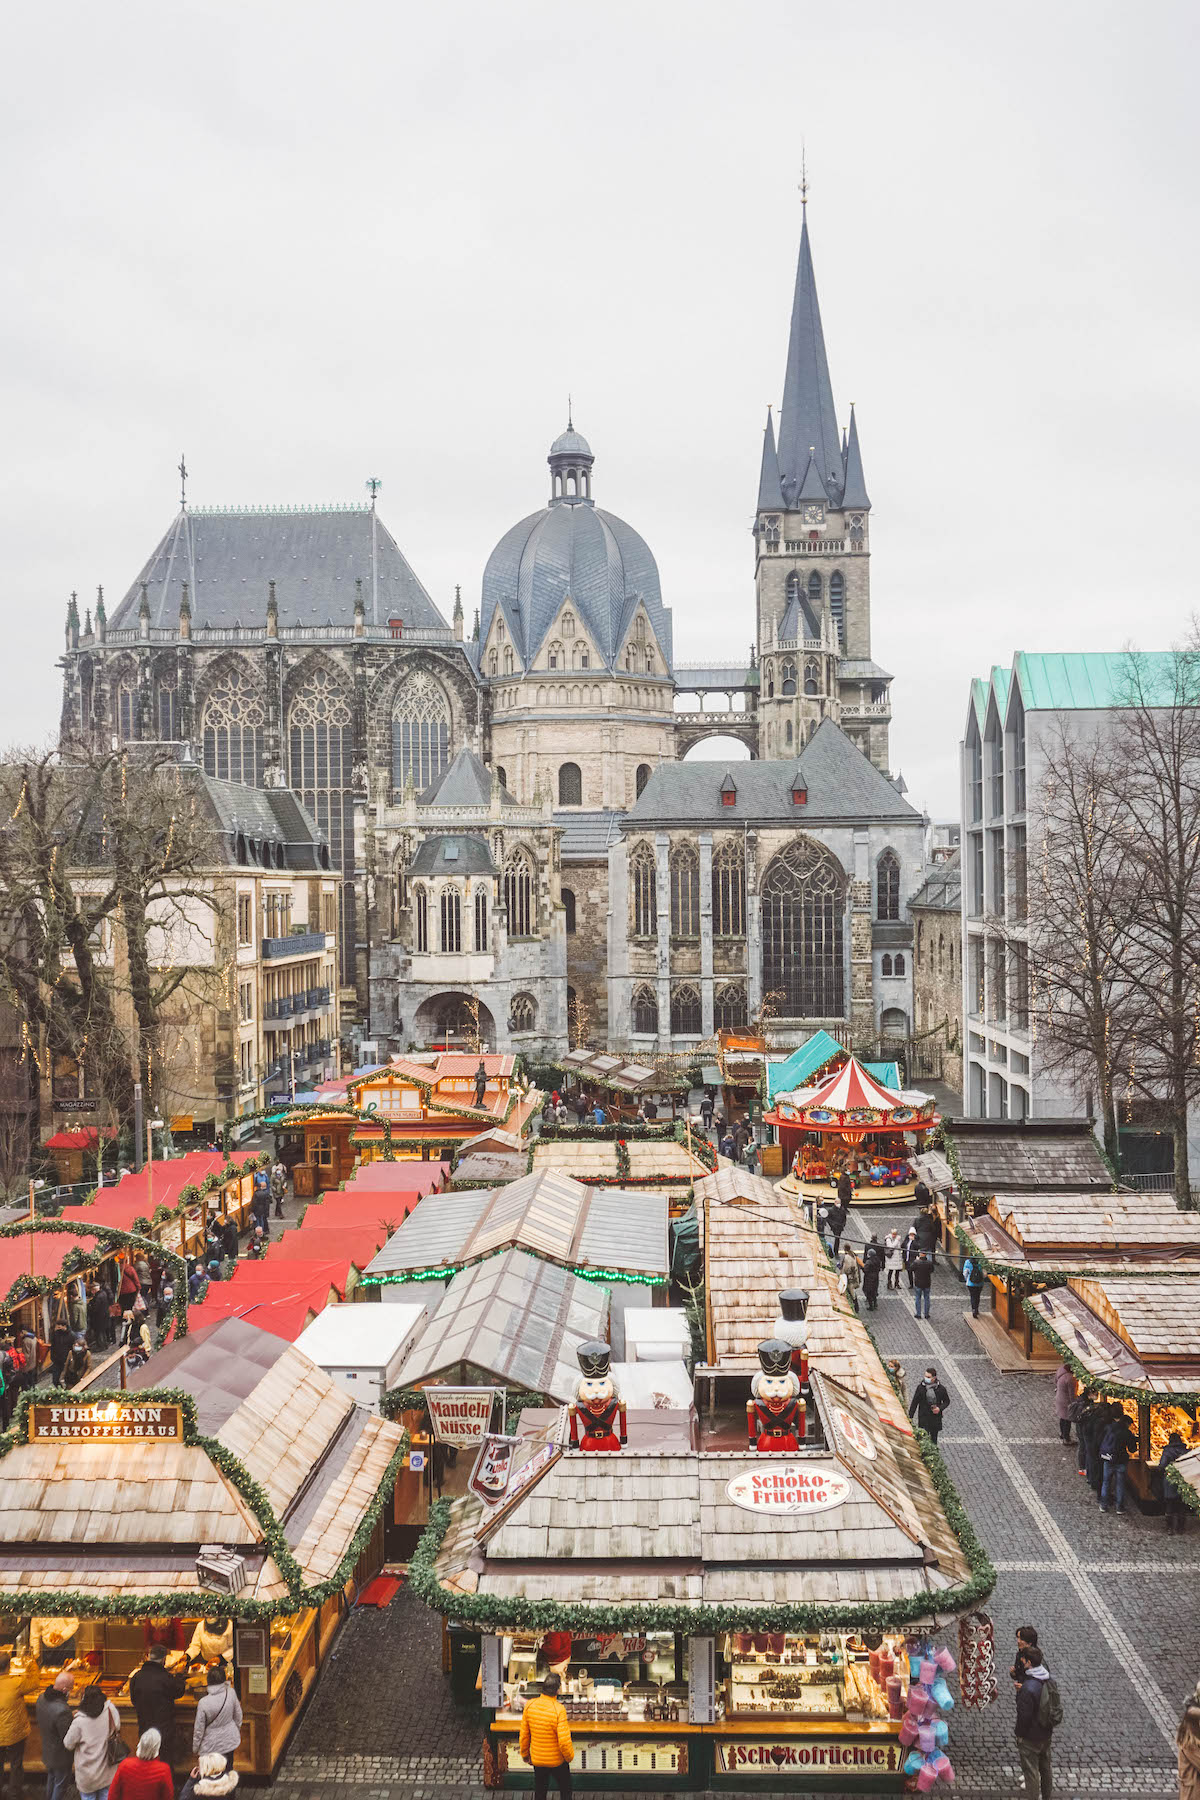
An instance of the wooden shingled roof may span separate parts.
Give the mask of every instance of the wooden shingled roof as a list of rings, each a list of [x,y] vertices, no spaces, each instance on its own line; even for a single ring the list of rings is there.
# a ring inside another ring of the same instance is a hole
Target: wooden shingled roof
[[[1045,1119],[1016,1121],[950,1119],[943,1124],[952,1142],[963,1180],[978,1199],[1000,1192],[1011,1194],[1030,1191],[1111,1192],[1114,1182],[1087,1121]]]
[[[786,1287],[802,1287],[811,1295],[807,1317],[809,1365],[869,1400],[876,1414],[907,1435],[912,1430],[861,1319],[837,1289],[836,1279],[815,1233],[793,1201],[764,1178],[736,1168],[724,1168],[694,1184],[705,1264],[709,1364],[728,1372],[752,1373],[758,1368],[757,1347],[770,1334],[779,1310],[778,1295]]]
[[[1200,1271],[1200,1214],[1179,1212],[1171,1196],[1090,1192],[1073,1194],[995,1195],[985,1213],[963,1223],[962,1229],[994,1263],[1043,1274],[1083,1274],[1096,1270],[1167,1273],[1174,1269]]]
[[[1101,1279],[1073,1278],[1066,1285],[1031,1296],[1024,1304],[1036,1327],[1044,1321],[1078,1362],[1096,1381],[1167,1395],[1194,1391],[1200,1384],[1200,1276],[1169,1276],[1140,1280],[1135,1275]]]

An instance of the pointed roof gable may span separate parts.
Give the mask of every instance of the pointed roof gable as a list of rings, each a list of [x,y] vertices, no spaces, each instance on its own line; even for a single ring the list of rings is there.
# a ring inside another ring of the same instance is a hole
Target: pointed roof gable
[[[772,414],[769,407],[766,428],[765,428],[757,507],[759,512],[782,510],[784,505],[780,481],[780,476]]]
[[[840,492],[843,474],[833,397],[816,290],[806,216],[802,229],[791,320],[787,364],[779,437],[779,466],[784,496],[790,504],[797,496],[809,457],[809,446],[814,446],[818,473],[825,486]]]
[[[798,501],[817,501],[826,502],[829,497],[818,463],[815,449],[809,457],[803,481],[796,496]]]
[[[421,792],[418,803],[422,806],[490,807],[492,794],[492,775],[472,749],[464,747],[435,782]],[[512,797],[501,787],[501,805],[515,805]]]
[[[845,457],[845,485],[842,503],[844,507],[869,509],[871,504],[866,490],[855,413],[852,405],[848,440]]]

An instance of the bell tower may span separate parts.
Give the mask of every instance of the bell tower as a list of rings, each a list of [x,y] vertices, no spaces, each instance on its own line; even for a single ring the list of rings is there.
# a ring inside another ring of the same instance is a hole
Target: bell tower
[[[881,771],[889,772],[890,676],[871,656],[869,501],[865,483],[856,417],[852,406],[847,430],[839,436],[814,274],[805,200],[778,435],[770,409],[765,427],[754,535],[759,677],[760,756],[778,758],[795,754],[824,717],[833,718]]]

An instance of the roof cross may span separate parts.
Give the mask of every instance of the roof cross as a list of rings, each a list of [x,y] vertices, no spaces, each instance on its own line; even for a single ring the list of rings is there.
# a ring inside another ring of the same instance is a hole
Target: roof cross
[[[186,466],[185,454],[181,453],[181,459],[177,466],[181,481],[181,510],[186,510],[186,484],[188,473]]]

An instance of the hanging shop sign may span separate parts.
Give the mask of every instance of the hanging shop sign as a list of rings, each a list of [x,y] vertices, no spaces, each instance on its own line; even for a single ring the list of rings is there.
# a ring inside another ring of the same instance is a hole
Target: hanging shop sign
[[[731,1479],[726,1486],[727,1497],[734,1504],[749,1511],[777,1515],[794,1515],[818,1512],[842,1505],[853,1491],[849,1480],[834,1469],[795,1463],[777,1463],[775,1458],[765,1458],[770,1467],[757,1466],[744,1471]]]
[[[863,1425],[842,1406],[834,1406],[833,1411],[833,1419],[835,1427],[850,1447],[869,1460],[875,1460],[877,1453],[873,1440]]]
[[[89,1405],[31,1405],[28,1410],[30,1442],[55,1441],[184,1441],[182,1409],[176,1405],[109,1403]]]
[[[806,1737],[776,1740],[746,1740],[719,1738],[715,1740],[715,1769],[719,1773],[773,1778],[782,1772],[801,1771],[835,1771],[840,1773],[893,1774],[901,1770],[905,1752],[895,1739],[861,1743]]]
[[[470,1490],[487,1504],[495,1504],[504,1497],[509,1483],[515,1451],[520,1440],[516,1437],[488,1433],[484,1438],[468,1482]]]
[[[488,1433],[491,1422],[496,1388],[436,1387],[423,1390],[435,1440],[453,1447],[478,1446]]]

